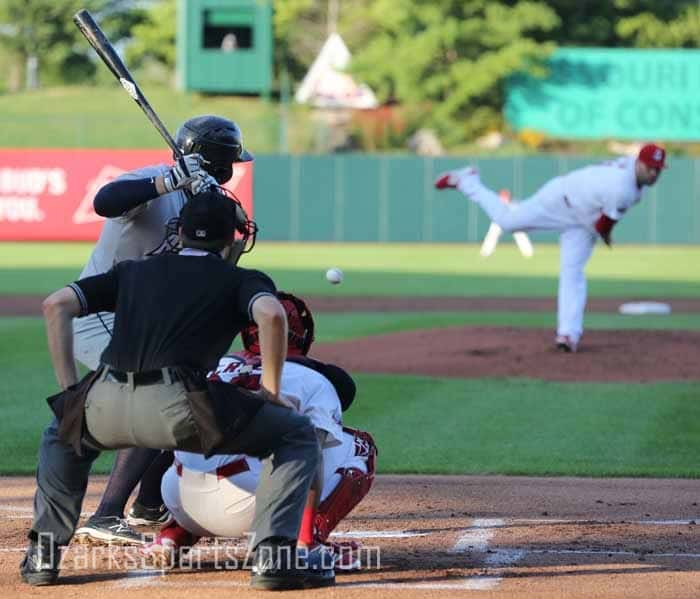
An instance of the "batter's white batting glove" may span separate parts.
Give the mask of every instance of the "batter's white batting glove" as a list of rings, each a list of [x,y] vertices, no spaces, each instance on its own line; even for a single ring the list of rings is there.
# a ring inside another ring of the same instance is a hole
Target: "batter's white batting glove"
[[[205,191],[213,185],[218,187],[218,182],[214,177],[202,170],[197,175],[193,177],[189,186],[192,195],[196,195],[201,192]]]
[[[193,178],[197,177],[201,173],[206,174],[202,166],[204,161],[203,157],[199,154],[187,154],[176,161],[175,165],[163,176],[163,183],[167,193],[172,192],[176,190],[185,188],[193,182]]]

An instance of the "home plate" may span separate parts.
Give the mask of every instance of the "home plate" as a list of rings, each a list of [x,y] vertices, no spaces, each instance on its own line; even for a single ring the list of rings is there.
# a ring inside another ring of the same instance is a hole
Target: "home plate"
[[[671,308],[669,304],[661,302],[628,302],[630,303],[625,303],[619,306],[619,311],[621,314],[632,315],[657,314],[671,314]]]

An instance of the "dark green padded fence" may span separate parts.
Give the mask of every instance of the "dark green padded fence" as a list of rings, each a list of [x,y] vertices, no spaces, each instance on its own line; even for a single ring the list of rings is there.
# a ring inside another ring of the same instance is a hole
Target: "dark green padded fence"
[[[483,182],[494,189],[509,188],[516,198],[525,198],[550,178],[601,159],[574,157],[524,157],[491,159],[443,158],[437,159],[395,156],[348,154],[335,156],[262,155],[255,158],[255,218],[261,226],[260,239],[302,241],[413,242],[476,242],[482,239],[489,225],[488,218],[477,206],[455,191],[437,192],[431,184],[438,172],[470,164],[478,165]],[[668,168],[655,186],[646,190],[640,204],[631,209],[614,232],[617,243],[700,243],[700,161],[670,157]],[[553,234],[537,234],[539,240],[556,240]]]

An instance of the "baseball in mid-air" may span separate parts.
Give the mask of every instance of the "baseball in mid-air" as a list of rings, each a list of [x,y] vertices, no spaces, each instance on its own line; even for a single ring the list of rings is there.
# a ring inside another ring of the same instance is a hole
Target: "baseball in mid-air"
[[[343,272],[338,268],[334,268],[327,269],[326,274],[326,278],[328,282],[334,285],[340,284],[343,280]]]

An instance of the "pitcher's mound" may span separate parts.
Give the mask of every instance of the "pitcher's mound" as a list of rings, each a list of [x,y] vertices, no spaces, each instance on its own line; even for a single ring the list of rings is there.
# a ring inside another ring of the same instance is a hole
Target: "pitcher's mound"
[[[498,327],[456,327],[396,333],[347,341],[314,345],[313,354],[321,360],[337,363],[352,372],[392,373],[465,378],[500,377],[524,377],[560,381],[615,381],[648,382],[659,380],[700,380],[700,364],[698,355],[700,332],[653,330],[621,330],[587,331],[576,354],[559,353],[554,346],[553,334],[550,330]]]

